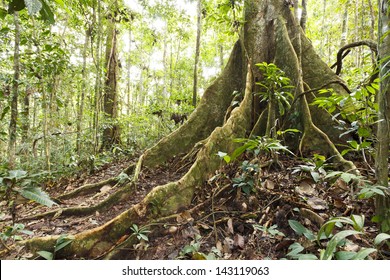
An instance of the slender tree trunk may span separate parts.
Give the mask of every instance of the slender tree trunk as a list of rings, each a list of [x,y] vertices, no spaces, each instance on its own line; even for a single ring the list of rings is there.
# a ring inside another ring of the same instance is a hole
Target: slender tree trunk
[[[390,27],[389,6],[388,0],[381,0],[379,3],[379,29],[378,27],[380,70],[380,88],[378,96],[379,109],[378,116],[379,119],[377,135],[378,141],[377,145],[376,166],[376,177],[379,184],[386,187],[389,187],[389,175],[388,160],[389,156],[390,134],[390,78],[388,73],[390,72],[390,38],[388,31]],[[376,208],[377,214],[382,220],[382,230],[386,232],[390,232],[390,189],[386,196],[377,196],[376,201]]]
[[[127,100],[126,113],[128,119],[130,115],[132,108],[131,103],[132,99],[131,82],[131,69],[132,63],[131,59],[132,43],[132,29],[130,25],[128,34],[129,38],[128,45],[129,43],[129,48],[127,56],[128,63],[127,68]],[[128,125],[127,138],[127,143],[130,147],[131,143],[131,124],[129,121]]]
[[[307,0],[302,0],[302,12],[300,21],[300,25],[303,31],[307,30],[306,29],[307,17]]]
[[[342,29],[341,38],[340,47],[342,47],[347,44],[348,30],[348,14],[350,2],[350,0],[348,0],[347,2],[346,0],[345,6],[342,23]]]
[[[96,45],[95,64],[96,72],[95,85],[94,108],[93,126],[94,138],[94,154],[98,153],[99,141],[99,119],[101,99],[101,64],[100,60],[101,54],[101,43],[102,27],[101,2],[102,1],[98,0],[94,2],[93,17],[95,22],[97,17],[97,26],[98,24],[97,33]]]
[[[108,121],[108,125],[104,128],[101,149],[110,149],[114,145],[120,143],[120,129],[117,123],[118,111],[119,113],[118,106],[119,106],[118,99],[117,85],[118,81],[118,66],[117,43],[117,31],[114,13],[112,13],[111,17],[108,21],[106,47],[105,60],[106,72],[104,90],[104,107],[103,105],[104,112]]]
[[[12,85],[11,110],[11,114],[9,126],[9,132],[8,155],[8,162],[11,169],[15,167],[15,163],[16,145],[17,135],[16,131],[17,127],[18,111],[18,102],[19,88],[20,66],[19,56],[20,48],[20,34],[19,13],[14,11],[15,38],[14,45],[14,63],[13,67],[14,73]]]
[[[198,92],[197,94],[198,88],[198,68],[200,53],[200,41],[202,25],[201,21],[202,17],[202,5],[201,0],[198,0],[197,5],[197,29],[196,44],[195,57],[194,70],[193,89],[192,104],[195,108],[197,102],[197,98]]]
[[[87,77],[86,65],[87,61],[87,54],[88,44],[90,40],[91,29],[89,27],[85,32],[83,51],[82,78],[80,93],[79,98],[77,122],[77,130],[76,149],[77,153],[80,157],[81,154],[82,146],[82,129],[84,110],[85,96]]]

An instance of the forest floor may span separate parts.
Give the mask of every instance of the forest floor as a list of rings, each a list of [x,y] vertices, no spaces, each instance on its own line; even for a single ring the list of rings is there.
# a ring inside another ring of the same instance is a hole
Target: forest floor
[[[357,187],[346,184],[342,179],[330,181],[321,179],[315,182],[310,174],[296,167],[308,166],[307,162],[300,161],[295,158],[279,157],[279,163],[252,171],[250,163],[245,167],[235,164],[226,165],[201,186],[199,186],[189,209],[184,209],[174,217],[163,222],[147,225],[137,225],[145,229],[154,229],[148,234],[148,241],[140,239],[138,244],[128,248],[127,258],[132,259],[278,259],[286,258],[290,244],[298,242],[305,248],[304,252],[319,255],[318,249],[327,247],[325,241],[318,243],[309,241],[306,237],[298,235],[291,227],[289,220],[296,220],[315,234],[319,231],[320,225],[332,217],[348,217],[352,214],[365,215],[365,235],[353,236],[350,243],[344,244],[344,250],[356,252],[363,248],[372,247],[372,241],[378,233],[377,225],[369,221],[374,215],[373,200],[360,200],[356,198]],[[140,201],[154,187],[181,178],[188,169],[178,166],[179,160],[174,160],[164,166],[151,170],[144,169],[140,175],[135,194],[127,201],[118,203],[108,209],[81,216],[61,216],[62,209],[69,207],[88,207],[102,201],[115,191],[115,186],[109,185],[103,186],[95,192],[64,200],[52,209],[32,203],[19,204],[16,208],[16,221],[25,225],[25,229],[31,231],[33,237],[51,235],[75,234],[101,225]],[[73,178],[64,178],[45,190],[53,197],[75,189],[83,185],[97,182],[119,175],[131,162],[123,159],[104,166],[92,175],[85,173]],[[2,253],[0,259],[31,259],[32,255],[10,239],[0,245]],[[0,232],[12,224],[12,216],[8,214],[2,217]],[[54,215],[33,219],[27,218],[51,210],[58,210]],[[369,255],[374,259],[386,258],[382,251]],[[9,213],[6,203],[2,202],[0,208],[1,213]],[[21,234],[22,238],[31,237]]]

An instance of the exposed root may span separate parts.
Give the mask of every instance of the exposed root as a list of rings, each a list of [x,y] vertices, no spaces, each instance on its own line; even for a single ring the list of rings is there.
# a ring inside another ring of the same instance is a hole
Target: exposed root
[[[63,209],[63,208],[38,214],[32,216],[22,217],[18,220],[23,221],[28,220],[39,219],[50,216],[57,218],[61,216],[74,216],[72,215],[78,216],[87,215],[99,211],[106,209],[111,206],[129,197],[133,193],[135,184],[133,183],[129,183],[115,192],[106,199],[99,203],[95,205],[88,207],[72,207]]]
[[[55,198],[59,200],[64,200],[68,199],[73,198],[79,195],[82,195],[94,192],[98,190],[102,187],[106,185],[114,186],[114,185],[118,183],[119,179],[117,177],[113,177],[96,183],[91,184],[87,184],[71,191],[57,197]]]
[[[55,198],[59,200],[60,200],[73,198],[79,195],[86,194],[94,192],[98,190],[102,187],[106,185],[108,185],[113,186],[119,182],[119,178],[117,177],[111,177],[111,178],[91,184],[87,184],[69,192],[59,196]],[[127,168],[122,171],[122,173],[124,173],[128,175],[131,175],[135,167],[135,164],[130,164]]]

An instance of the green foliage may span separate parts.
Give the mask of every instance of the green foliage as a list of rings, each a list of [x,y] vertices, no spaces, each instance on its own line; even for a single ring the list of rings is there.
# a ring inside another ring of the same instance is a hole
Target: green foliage
[[[243,138],[235,139],[234,142],[239,143],[245,143],[233,152],[231,156],[231,160],[234,160],[246,151],[251,152],[256,156],[262,153],[267,154],[277,154],[280,152],[285,152],[294,155],[286,146],[282,145],[280,140],[275,139],[263,136],[257,136],[253,139],[247,139]]]
[[[269,227],[261,226],[263,225],[254,224],[253,227],[255,230],[259,230],[260,231],[264,234],[268,236],[274,237],[276,236],[280,236],[284,237],[285,235],[285,234],[277,229],[277,225],[276,224]]]
[[[285,76],[285,73],[274,64],[272,63],[269,64],[265,62],[256,64],[259,68],[263,75],[263,81],[257,83],[263,90],[256,94],[262,97],[262,101],[269,101],[272,97],[276,100],[279,112],[282,117],[285,114],[286,110],[290,108],[293,99],[293,95],[291,91],[293,87],[289,78]]]
[[[215,260],[219,258],[221,256],[221,252],[214,247],[212,249],[210,253],[208,254],[201,252],[202,238],[200,235],[196,235],[194,240],[191,241],[189,245],[185,245],[181,250],[178,258],[181,259],[203,260]]]
[[[150,230],[148,230],[148,227],[144,226],[145,227],[140,227],[136,224],[133,224],[130,228],[133,233],[132,234],[132,235],[136,236],[139,241],[143,240],[147,242],[149,241],[147,234],[150,233]]]
[[[10,170],[7,176],[0,177],[0,190],[4,191],[5,198],[9,203],[13,203],[11,195],[18,193],[22,196],[29,200],[32,200],[38,203],[46,206],[51,207],[56,204],[49,196],[49,195],[40,188],[36,186],[37,182],[34,178],[37,175],[30,175],[29,177],[27,172],[22,170]]]
[[[254,191],[255,181],[256,176],[259,169],[258,165],[257,164],[253,164],[247,161],[243,161],[240,167],[241,172],[239,176],[240,177],[233,178],[233,187],[242,190],[245,194],[249,195],[250,193]]]
[[[20,11],[26,8],[31,16],[35,15],[39,12],[42,19],[47,22],[51,24],[54,24],[55,20],[54,19],[54,15],[51,9],[47,3],[46,0],[11,0],[9,4],[8,11],[11,14],[15,12],[16,11]],[[57,0],[55,2],[61,3],[63,1]]]
[[[298,167],[293,167],[292,175],[297,173],[300,172],[310,173],[311,176],[315,182],[318,182],[325,177],[327,173],[326,169],[329,165],[325,162],[327,161],[324,155],[314,154],[313,158],[311,159],[305,159],[303,160],[307,162],[307,164],[303,164],[296,166]]]
[[[335,113],[333,118],[337,120],[339,124],[339,129],[345,131],[339,135],[341,137],[348,135],[356,135],[359,140],[352,140],[348,141],[348,146],[342,151],[342,155],[352,152],[373,151],[372,146],[372,135],[374,135],[373,128],[377,121],[378,109],[378,105],[375,100],[376,94],[379,89],[379,79],[376,79],[373,83],[358,88],[349,95],[341,95],[331,90],[324,89],[319,91],[320,94],[326,94],[329,96],[322,96],[316,97],[312,104],[317,106],[326,110],[331,114]]]
[[[38,254],[42,257],[47,260],[54,260],[56,257],[56,253],[64,248],[74,241],[74,236],[64,234],[66,235],[61,235],[56,241],[55,245],[54,246],[53,252],[45,251],[38,251],[37,254]]]
[[[344,251],[343,249],[345,245],[354,244],[347,238],[351,236],[364,235],[364,216],[358,215],[352,215],[349,217],[339,217],[333,218],[324,223],[317,234],[315,235],[300,223],[294,220],[289,220],[289,223],[292,229],[299,235],[304,235],[308,240],[312,242],[316,241],[318,245],[324,244],[323,242],[327,240],[325,248],[320,250],[319,257],[310,253],[304,253],[305,247],[297,242],[293,243],[289,248],[289,252],[287,256],[293,259],[314,259],[329,260],[333,259],[344,260],[362,260],[367,258],[371,254],[377,252],[375,246],[379,246],[385,240],[390,239],[390,235],[386,234],[379,234],[375,239],[371,248],[362,248],[358,251]],[[347,225],[354,229],[342,229],[335,233],[334,232],[335,227],[341,229]]]
[[[11,238],[15,241],[20,241],[24,239],[19,235],[22,234],[31,235],[34,233],[28,230],[25,230],[25,225],[20,223],[17,223],[11,226],[6,226],[0,234],[0,236],[1,240],[6,241]]]
[[[302,225],[302,224],[295,220],[288,220],[288,222],[291,228],[300,236],[305,236],[308,240],[313,241],[317,240],[316,239],[315,235],[308,229]]]

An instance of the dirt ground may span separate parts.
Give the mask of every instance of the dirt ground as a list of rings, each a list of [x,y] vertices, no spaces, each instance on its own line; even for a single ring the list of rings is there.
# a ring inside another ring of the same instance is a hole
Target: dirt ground
[[[291,227],[289,220],[296,220],[315,234],[319,230],[322,223],[333,217],[343,216],[348,217],[352,214],[365,215],[365,234],[351,237],[350,242],[342,247],[346,251],[358,252],[361,248],[372,247],[372,241],[378,233],[377,225],[370,221],[374,214],[373,200],[360,200],[356,198],[357,187],[340,179],[331,181],[321,179],[316,183],[310,173],[296,167],[308,164],[295,158],[281,157],[277,163],[258,170],[240,167],[240,163],[227,165],[212,176],[198,188],[190,208],[184,209],[176,216],[163,222],[137,226],[144,228],[147,241],[140,237],[140,242],[128,248],[124,258],[131,259],[278,259],[288,258],[289,246],[296,242],[300,243],[305,249],[302,253],[310,253],[318,256],[320,249],[326,247],[327,241],[311,242],[303,236],[299,236]],[[105,185],[92,193],[82,195],[69,199],[59,200],[60,204],[51,209],[29,202],[20,203],[16,208],[16,221],[25,225],[25,229],[31,231],[33,237],[50,235],[75,234],[103,224],[138,202],[155,186],[177,180],[187,171],[187,167],[178,166],[179,161],[174,160],[164,166],[151,170],[143,170],[137,183],[136,191],[130,199],[101,211],[96,211],[92,214],[62,217],[61,209],[78,206],[89,207],[105,199],[116,190],[115,186]],[[123,160],[106,165],[93,175],[81,174],[72,178],[63,178],[54,185],[44,189],[53,197],[71,191],[83,185],[98,182],[118,175],[132,162]],[[1,259],[30,259],[35,257],[11,238],[1,244]],[[1,212],[7,214],[2,218],[0,232],[13,223],[5,202],[1,202]],[[389,248],[383,246],[377,252],[370,254],[369,259],[389,259]],[[31,219],[30,217],[48,211],[56,210],[54,215]],[[31,238],[31,236],[21,234],[21,238]]]

